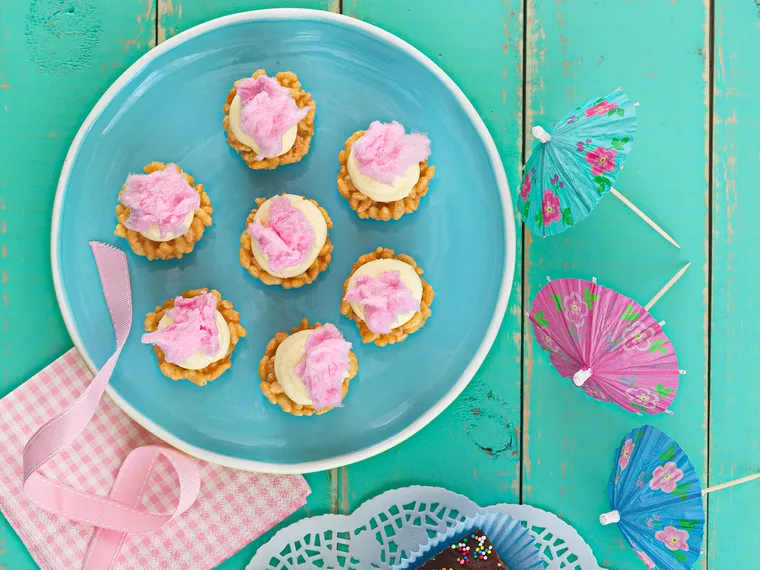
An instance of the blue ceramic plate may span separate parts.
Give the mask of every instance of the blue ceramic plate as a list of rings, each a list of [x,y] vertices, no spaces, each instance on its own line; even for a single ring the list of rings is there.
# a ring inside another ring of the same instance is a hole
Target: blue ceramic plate
[[[270,10],[233,15],[200,25],[156,47],[127,70],[103,96],[80,129],[67,156],[58,187],[53,219],[52,258],[57,296],[72,339],[92,369],[98,368],[113,352],[114,342],[88,240],[108,241],[129,253],[135,313],[133,331],[110,383],[110,396],[138,422],[172,445],[201,458],[238,468],[274,472],[307,472],[339,466],[374,455],[406,439],[434,418],[462,391],[486,356],[501,323],[512,283],[515,249],[514,224],[507,182],[494,142],[468,100],[449,78],[420,52],[385,31],[343,16],[309,10]],[[429,133],[436,175],[418,212],[388,223],[360,220],[336,190],[337,156],[346,138],[374,120],[398,120],[411,130]],[[317,102],[316,132],[305,160],[270,171],[251,171],[227,144],[222,126],[224,100],[234,81],[258,69],[294,71]],[[204,185],[214,207],[214,223],[192,253],[179,260],[150,262],[133,254],[125,241],[113,236],[117,195],[126,176],[153,161],[175,162]],[[302,317],[336,324],[355,348],[360,367],[343,407],[320,417],[294,418],[268,402],[260,392],[257,365],[273,333],[295,326]],[[249,335],[235,349],[232,369],[206,387],[168,380],[160,373],[152,349],[139,342],[144,314],[184,290],[203,286],[217,289],[238,308]],[[292,291],[264,286],[239,265],[239,238],[256,197],[270,197],[284,191],[316,199],[332,216],[333,262],[314,284]],[[436,291],[433,315],[423,329],[398,346],[362,345],[355,324],[339,314],[342,285],[356,259],[380,245],[413,255]]]

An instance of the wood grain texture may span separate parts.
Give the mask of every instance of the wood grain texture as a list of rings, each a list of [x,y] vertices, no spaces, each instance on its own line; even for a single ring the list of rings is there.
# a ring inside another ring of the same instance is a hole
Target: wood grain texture
[[[515,501],[519,498],[520,422],[521,268],[518,243],[517,276],[506,318],[493,348],[481,369],[464,393],[438,418],[422,431],[389,452],[341,470],[341,512],[351,511],[366,500],[385,490],[412,484],[438,485],[465,494],[481,504]],[[460,2],[447,2],[445,10],[437,0],[343,0],[344,13],[377,25],[410,42],[443,68],[465,92],[485,121],[500,150],[512,189],[517,185],[517,168],[521,158],[522,74],[522,2],[515,0],[481,0],[476,7]]]
[[[160,42],[182,31],[211,19],[239,12],[271,8],[306,8],[338,11],[340,0],[156,0],[158,4],[158,38]]]
[[[154,44],[154,9],[151,0],[110,3],[106,5],[94,0],[33,0],[22,2],[3,0],[0,5],[0,133],[0,259],[0,338],[0,393],[6,393],[71,346],[53,293],[49,245],[53,197],[62,162],[71,140],[94,103],[119,74]]]
[[[527,134],[533,124],[549,124],[588,99],[622,86],[634,101],[640,101],[636,144],[615,186],[673,235],[684,249],[676,250],[613,197],[604,199],[591,216],[564,234],[545,240],[532,238],[526,247],[526,299],[532,300],[548,277],[599,278],[599,282],[646,303],[686,261],[694,262],[690,271],[652,310],[656,318],[668,321],[665,329],[675,347],[681,367],[687,370],[670,417],[638,417],[609,404],[596,403],[556,373],[531,333],[526,333],[524,403],[524,502],[553,511],[570,522],[593,547],[601,566],[622,570],[643,567],[614,526],[601,527],[597,516],[608,510],[607,489],[614,450],[627,431],[646,422],[658,426],[680,442],[705,480],[707,446],[707,333],[709,170],[708,166],[709,106],[709,8],[700,2],[664,2],[653,0],[626,3],[589,0],[532,0],[528,1],[527,73],[528,114],[525,126]]]
[[[758,72],[758,56],[760,52],[760,5],[733,0],[715,0],[715,63],[713,163],[713,263],[710,454],[710,484],[717,484],[757,472],[760,468],[760,417],[757,412],[757,374],[760,307],[754,300],[758,275],[757,250],[760,233],[755,214],[760,207],[760,197],[754,189],[760,177],[760,106],[760,76]],[[760,484],[755,482],[709,494],[710,569],[760,568],[760,551],[736,547],[760,531]]]

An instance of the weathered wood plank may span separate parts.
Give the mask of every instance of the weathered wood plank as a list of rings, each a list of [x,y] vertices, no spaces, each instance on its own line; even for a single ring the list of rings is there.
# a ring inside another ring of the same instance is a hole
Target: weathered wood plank
[[[182,31],[211,19],[238,12],[270,8],[305,8],[331,10],[337,12],[339,8],[340,0],[225,0],[211,2],[202,0],[158,0],[158,41],[160,42]]]
[[[52,285],[49,247],[52,206],[59,171],[70,141],[86,115],[102,93],[122,71],[154,44],[154,8],[151,0],[102,4],[94,0],[16,2],[5,0],[0,3],[0,98],[0,207],[0,298],[1,329],[0,388],[3,395],[71,346],[57,307]]]
[[[493,349],[479,372],[465,392],[437,419],[415,436],[391,451],[341,470],[341,512],[351,511],[364,501],[385,490],[411,484],[439,485],[462,493],[483,504],[514,501],[519,497],[520,421],[520,353],[521,349],[520,296],[520,244],[517,243],[518,261],[510,308]],[[345,13],[384,28],[410,42],[429,56],[453,78],[470,98],[488,126],[501,152],[512,188],[516,187],[521,148],[522,98],[522,3],[518,0],[483,0],[474,5],[447,1],[445,9],[435,0],[345,0],[342,7]]]
[[[754,215],[760,206],[760,200],[755,189],[760,178],[760,110],[757,103],[760,98],[760,76],[757,71],[760,48],[760,7],[754,3],[735,0],[715,0],[715,39],[713,173],[713,245],[710,456],[710,484],[716,484],[756,472],[760,466],[759,417],[757,413],[757,369],[760,308],[753,301],[756,294],[757,264],[757,244],[760,239],[760,230]],[[760,568],[760,551],[738,547],[760,532],[760,484],[751,483],[743,486],[717,492],[709,496],[710,568],[716,570],[727,568]]]
[[[526,350],[524,400],[524,502],[554,511],[574,525],[594,550],[602,566],[623,570],[643,567],[614,526],[601,527],[597,515],[608,510],[607,483],[612,467],[612,452],[628,429],[647,423],[655,424],[680,441],[703,478],[706,472],[707,414],[708,183],[709,97],[709,8],[700,2],[662,2],[654,0],[627,3],[586,0],[528,0],[527,74],[528,114],[525,126],[527,134],[532,124],[555,121],[584,100],[622,86],[633,100],[639,100],[637,142],[616,187],[663,226],[681,243],[683,250],[673,248],[613,197],[605,199],[590,217],[564,234],[547,240],[531,239],[526,245],[526,298],[531,301],[548,277],[596,277],[602,282],[645,303],[687,260],[694,263],[689,272],[652,310],[656,317],[667,321],[666,330],[676,348],[681,367],[688,370],[673,408],[675,417],[637,417],[612,405],[595,403],[555,372],[530,331],[525,334]]]
[[[71,140],[88,112],[112,81],[130,64],[154,45],[155,11],[153,0],[135,0],[103,3],[96,0],[37,0],[24,2],[1,0],[0,6],[0,172],[0,397],[6,394],[71,346],[56,303],[51,277],[49,244],[53,197],[62,162]],[[26,570],[37,567],[7,522],[0,517],[0,569]]]
[[[281,7],[293,7],[323,9],[337,9],[337,2],[333,0],[226,0],[222,2],[208,2],[204,0],[158,0],[158,36],[159,42],[200,23],[225,15],[241,11]],[[337,470],[308,474],[306,477],[312,489],[312,493],[308,500],[308,505],[292,515],[281,527],[307,516],[312,516],[337,511]],[[226,570],[241,569],[245,567],[259,546],[265,543],[274,533],[275,529],[252,543],[222,564],[217,568]]]

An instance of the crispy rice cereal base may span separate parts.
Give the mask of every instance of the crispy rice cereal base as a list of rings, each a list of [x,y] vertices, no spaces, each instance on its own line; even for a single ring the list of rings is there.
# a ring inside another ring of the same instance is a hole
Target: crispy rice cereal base
[[[296,403],[286,395],[275,374],[274,365],[276,351],[280,344],[292,334],[305,330],[316,329],[323,325],[317,322],[311,327],[307,318],[301,320],[300,325],[292,328],[290,334],[280,330],[268,344],[264,355],[259,364],[258,372],[261,380],[260,387],[266,398],[273,404],[279,405],[283,411],[295,416],[302,416],[321,415],[334,408],[330,407],[317,410],[311,405],[302,405]],[[342,387],[342,398],[345,399],[349,388],[350,381],[356,376],[358,369],[358,363],[354,352],[349,351],[349,375],[344,381]]]
[[[239,252],[240,263],[250,274],[259,279],[266,285],[282,285],[284,289],[299,288],[316,280],[319,274],[327,269],[332,258],[333,245],[328,232],[326,241],[312,265],[304,273],[288,278],[281,278],[270,274],[261,266],[253,255],[252,246],[252,238],[247,231],[248,224],[253,223],[255,215],[259,207],[268,200],[264,198],[256,198],[257,208],[252,209],[246,220],[245,227],[240,239],[241,246]],[[333,227],[332,221],[326,210],[315,201],[316,200],[308,200],[319,209],[325,219],[328,230]]]
[[[129,229],[123,224],[130,217],[130,209],[119,203],[116,207],[116,214],[118,222],[114,231],[114,235],[127,239],[132,250],[138,255],[143,256],[150,260],[180,258],[185,254],[192,252],[196,243],[203,237],[205,228],[212,225],[212,218],[213,210],[210,199],[204,190],[203,184],[194,184],[194,178],[180,169],[187,182],[200,194],[200,209],[196,211],[188,232],[174,239],[164,242],[159,242],[149,239],[138,232]],[[173,163],[152,162],[144,167],[144,172],[148,174],[165,169]]]
[[[344,284],[340,310],[342,314],[355,321],[359,330],[363,343],[374,343],[378,346],[382,347],[404,341],[408,335],[420,330],[432,313],[430,306],[434,298],[434,289],[421,277],[423,290],[420,305],[420,310],[405,324],[385,334],[374,333],[368,328],[365,322],[353,310],[350,303],[344,300],[351,277],[359,268],[369,262],[381,259],[395,259],[411,266],[418,275],[422,275],[423,271],[410,256],[403,254],[395,255],[393,250],[386,248],[378,247],[375,251],[361,256],[355,263],[349,276]]]
[[[200,387],[216,379],[224,372],[231,367],[231,356],[240,338],[246,337],[246,331],[240,323],[240,314],[235,311],[231,302],[222,299],[219,291],[202,288],[183,292],[182,297],[191,298],[209,292],[215,295],[218,299],[217,309],[222,315],[228,325],[230,332],[230,346],[224,358],[199,370],[190,370],[166,361],[164,353],[158,346],[152,346],[157,357],[160,370],[167,377],[173,380],[179,380],[186,379]],[[174,298],[170,298],[161,306],[157,306],[154,311],[147,314],[144,323],[145,331],[150,332],[157,330],[159,322],[166,312],[174,307]]]
[[[283,155],[256,161],[256,152],[249,146],[243,143],[236,138],[229,125],[229,113],[231,104],[237,93],[236,88],[237,81],[228,95],[223,109],[225,114],[223,121],[223,125],[227,133],[229,145],[238,152],[249,167],[255,170],[264,169],[269,170],[274,169],[281,165],[298,162],[308,153],[311,140],[314,134],[314,126],[316,103],[312,98],[311,94],[303,90],[296,74],[292,72],[280,72],[276,74],[276,79],[282,86],[290,89],[292,96],[299,108],[310,107],[308,114],[298,123],[297,135],[293,147]],[[264,69],[259,69],[251,77],[256,78],[267,73]]]
[[[337,179],[338,192],[348,200],[350,207],[357,212],[358,216],[363,219],[370,218],[382,221],[397,220],[405,214],[410,214],[418,209],[421,197],[428,192],[430,180],[434,177],[435,167],[429,165],[427,160],[420,163],[420,177],[417,183],[412,189],[409,195],[401,200],[389,202],[377,202],[365,195],[354,186],[348,172],[347,163],[353,144],[365,133],[363,129],[353,134],[345,143],[345,149],[340,152],[338,157],[340,168]]]

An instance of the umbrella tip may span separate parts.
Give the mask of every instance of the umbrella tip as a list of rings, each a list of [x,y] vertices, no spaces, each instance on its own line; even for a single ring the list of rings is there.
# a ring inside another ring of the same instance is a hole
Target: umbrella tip
[[[640,104],[639,102],[635,102],[633,105],[634,107],[638,107]]]
[[[679,374],[684,375],[686,374],[686,370],[679,370]]]
[[[620,520],[620,514],[618,510],[613,510],[613,511],[600,515],[599,520],[602,525],[607,525],[619,522]]]
[[[580,370],[575,373],[572,380],[575,385],[581,388],[589,378],[593,375],[592,369],[586,368]]]
[[[534,126],[531,131],[532,135],[544,144],[547,143],[551,140],[551,136],[546,132],[546,130],[539,126]]]

